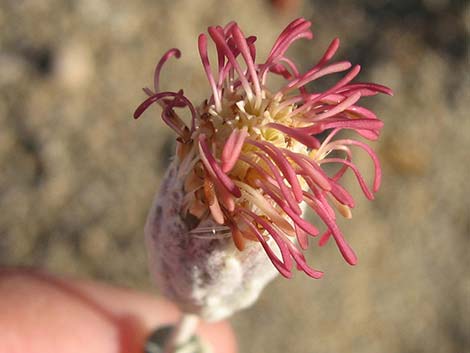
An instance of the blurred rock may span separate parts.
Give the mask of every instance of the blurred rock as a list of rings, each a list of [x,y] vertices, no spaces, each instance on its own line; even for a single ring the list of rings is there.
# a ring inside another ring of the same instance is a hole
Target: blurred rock
[[[66,88],[76,90],[85,88],[90,82],[92,80],[95,73],[95,66],[92,54],[86,44],[76,41],[73,41],[63,44],[59,50],[55,61],[54,74],[59,82],[58,83]]]

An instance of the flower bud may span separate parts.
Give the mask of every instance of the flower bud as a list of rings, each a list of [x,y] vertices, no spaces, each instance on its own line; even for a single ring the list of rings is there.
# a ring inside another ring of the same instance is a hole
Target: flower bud
[[[178,166],[175,160],[168,169],[149,214],[145,228],[145,234],[151,272],[158,286],[164,295],[177,304],[183,312],[196,314],[206,321],[217,321],[229,316],[234,312],[249,306],[255,302],[265,285],[276,276],[277,273],[259,242],[253,242],[241,252],[236,248],[229,233],[222,234],[209,214],[197,227],[204,232],[191,231],[194,221],[189,217],[183,217],[183,212],[185,195],[182,181],[178,176]]]

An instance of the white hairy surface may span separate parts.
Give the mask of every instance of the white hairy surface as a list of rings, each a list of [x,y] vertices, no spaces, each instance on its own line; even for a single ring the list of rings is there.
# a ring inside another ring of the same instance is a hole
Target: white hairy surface
[[[196,237],[192,235],[181,213],[183,197],[184,197],[182,181],[177,176],[177,163],[173,162],[168,169],[160,190],[155,198],[146,223],[145,234],[151,273],[163,294],[177,304],[183,312],[196,314],[206,321],[216,321],[226,318],[236,311],[247,307],[254,303],[262,290],[278,273],[259,243],[251,242],[243,251],[239,251],[234,245],[231,237],[220,238],[214,237]],[[203,221],[203,226],[212,226],[212,221],[208,219]]]

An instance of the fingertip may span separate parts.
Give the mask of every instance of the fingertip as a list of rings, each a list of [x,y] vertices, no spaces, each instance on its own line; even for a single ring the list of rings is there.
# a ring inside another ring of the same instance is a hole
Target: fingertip
[[[33,353],[41,353],[59,350],[64,353],[76,353],[77,349],[89,352],[111,353],[132,352],[141,353],[143,349],[145,341],[152,331],[160,326],[176,323],[180,314],[173,304],[156,296],[95,282],[59,278],[39,271],[18,269],[0,269],[0,326],[7,328],[0,332],[0,352],[4,348],[10,347],[7,351],[11,353],[27,351]],[[201,323],[198,332],[202,338],[212,346],[215,353],[235,353],[237,349],[233,331],[227,321],[218,323]]]
[[[200,327],[198,331],[203,339],[210,343],[214,350],[214,353],[237,353],[237,348],[236,339],[233,330],[230,325],[226,320],[221,322],[208,324],[209,323],[203,323]]]

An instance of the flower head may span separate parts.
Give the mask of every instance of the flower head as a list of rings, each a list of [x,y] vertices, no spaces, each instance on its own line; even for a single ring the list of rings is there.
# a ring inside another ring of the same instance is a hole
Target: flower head
[[[176,160],[179,166],[178,177],[184,179],[184,201],[180,212],[194,225],[192,233],[196,235],[202,232],[227,230],[240,252],[253,242],[260,242],[272,263],[283,276],[290,278],[294,264],[312,278],[320,278],[323,273],[308,266],[302,251],[308,248],[311,237],[319,237],[319,245],[323,245],[332,237],[344,259],[350,264],[356,264],[356,256],[336,223],[336,213],[350,219],[354,199],[341,184],[341,178],[349,168],[354,173],[361,188],[367,198],[372,200],[380,185],[381,170],[377,156],[367,144],[358,140],[338,137],[338,133],[344,129],[352,130],[365,139],[376,140],[383,124],[373,112],[357,104],[361,97],[372,96],[380,93],[393,94],[389,88],[374,83],[351,83],[360,71],[360,65],[352,66],[349,61],[330,62],[339,47],[339,39],[334,39],[318,62],[307,72],[301,74],[293,61],[285,55],[292,42],[302,38],[312,39],[311,22],[299,18],[288,25],[275,42],[266,60],[260,64],[256,62],[255,36],[246,36],[234,21],[226,25],[209,27],[208,34],[199,35],[198,48],[202,63],[211,91],[210,97],[197,107],[185,96],[183,90],[177,92],[161,91],[159,77],[163,65],[171,56],[180,57],[179,49],[171,49],[162,58],[155,69],[154,89],[143,89],[149,97],[135,110],[134,118],[138,118],[154,102],[162,107],[162,120],[178,134]],[[375,173],[372,186],[368,186],[353,160],[352,147],[364,150],[374,163]],[[308,91],[306,85],[322,77],[342,71],[345,75],[325,91]],[[319,226],[312,224],[303,217],[303,209],[306,205],[317,214],[325,229],[320,233]],[[286,80],[278,91],[270,91],[267,80],[270,75],[277,75]],[[217,63],[209,62],[208,43],[210,37],[217,51]],[[175,112],[178,108],[187,108],[192,119],[189,125]],[[333,174],[328,174],[324,168],[328,163],[340,166]],[[209,218],[220,226],[208,229],[203,222]]]

